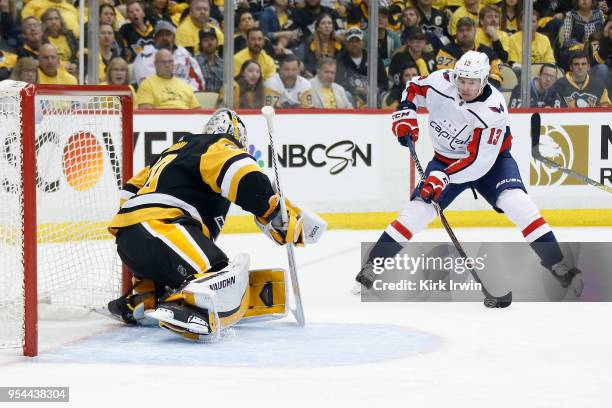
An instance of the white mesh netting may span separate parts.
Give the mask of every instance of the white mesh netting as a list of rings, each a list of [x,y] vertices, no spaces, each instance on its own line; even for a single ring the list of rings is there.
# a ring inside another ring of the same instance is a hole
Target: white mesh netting
[[[99,307],[120,294],[121,269],[113,238],[106,230],[106,225],[118,208],[121,175],[122,133],[121,99],[116,96],[80,96],[35,94],[35,124],[22,123],[20,103],[20,85],[5,80],[0,87],[0,230],[0,347],[17,347],[22,345],[24,300],[23,287],[22,215],[23,204],[20,179],[22,126],[36,126],[36,144],[37,192],[36,196],[38,303],[54,306],[63,312],[52,318],[61,318],[68,308],[90,309]],[[45,307],[47,312],[54,307]]]

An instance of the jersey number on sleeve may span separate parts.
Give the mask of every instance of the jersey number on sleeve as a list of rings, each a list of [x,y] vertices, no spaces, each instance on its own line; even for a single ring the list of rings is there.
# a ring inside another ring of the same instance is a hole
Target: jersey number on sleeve
[[[492,128],[490,134],[489,138],[487,143],[489,144],[496,145],[501,135],[502,131],[502,129],[496,128]]]
[[[171,154],[165,156],[157,161],[153,166],[150,171],[147,180],[143,186],[139,191],[139,195],[140,194],[150,193],[155,191],[157,187],[159,177],[166,166],[172,162],[177,156],[177,154]]]

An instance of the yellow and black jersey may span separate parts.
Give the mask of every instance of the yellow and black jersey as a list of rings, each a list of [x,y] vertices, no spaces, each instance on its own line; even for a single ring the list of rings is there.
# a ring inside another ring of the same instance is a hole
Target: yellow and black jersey
[[[436,58],[437,70],[448,69],[453,69],[456,63],[461,57],[465,53],[457,43],[450,43],[439,51]],[[474,49],[474,51],[485,53],[489,59],[490,63],[490,75],[489,79],[496,85],[502,84],[502,76],[500,68],[501,66],[501,61],[492,49],[483,45],[476,43]]]
[[[199,134],[185,137],[161,153],[158,159],[129,180],[122,191],[122,206],[109,225],[109,231],[115,235],[120,228],[151,220],[168,220],[186,217],[192,218],[202,224],[202,232],[210,239],[216,239],[222,228],[231,203],[235,203],[246,211],[262,217],[269,207],[269,199],[274,193],[269,179],[262,171],[252,156],[246,153],[230,135],[215,135]]]

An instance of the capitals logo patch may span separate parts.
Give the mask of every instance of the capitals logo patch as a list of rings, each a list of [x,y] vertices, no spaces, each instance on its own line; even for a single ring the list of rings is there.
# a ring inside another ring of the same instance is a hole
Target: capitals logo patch
[[[499,107],[489,107],[490,110],[497,113],[503,113],[505,110],[502,104],[500,103]]]

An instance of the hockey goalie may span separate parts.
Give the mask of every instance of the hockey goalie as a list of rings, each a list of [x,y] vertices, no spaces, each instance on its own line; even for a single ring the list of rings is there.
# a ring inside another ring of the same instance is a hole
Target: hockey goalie
[[[189,339],[202,339],[236,323],[244,318],[258,316],[277,317],[286,315],[285,270],[273,269],[249,271],[249,255],[240,254],[230,259],[215,243],[231,204],[235,203],[255,216],[255,222],[262,231],[277,244],[291,243],[297,246],[318,242],[326,227],[325,222],[313,212],[286,199],[287,223],[282,221],[280,195],[275,192],[269,179],[247,152],[247,131],[241,119],[231,110],[219,109],[205,125],[203,133],[186,136],[162,152],[157,160],[130,179],[123,188],[121,208],[109,224],[109,230],[116,238],[118,254],[133,275],[133,287],[124,295],[108,304],[109,312],[129,325],[158,321],[160,326]]]

